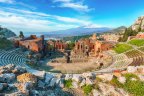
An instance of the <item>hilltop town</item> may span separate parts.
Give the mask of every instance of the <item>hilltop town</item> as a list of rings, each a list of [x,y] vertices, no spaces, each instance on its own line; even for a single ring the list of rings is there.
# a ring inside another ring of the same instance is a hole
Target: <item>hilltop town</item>
[[[79,39],[73,40],[62,40],[64,39],[56,40],[51,39],[47,40],[45,39],[45,35],[37,36],[33,34],[26,38],[24,32],[20,32],[19,36],[15,36],[15,34],[12,36],[6,36],[4,33],[4,28],[0,28],[0,96],[143,96],[144,94],[144,59],[144,16],[140,16],[130,27],[121,30],[119,29],[116,33],[113,29],[112,32],[94,33],[90,35],[84,36],[80,36]]]

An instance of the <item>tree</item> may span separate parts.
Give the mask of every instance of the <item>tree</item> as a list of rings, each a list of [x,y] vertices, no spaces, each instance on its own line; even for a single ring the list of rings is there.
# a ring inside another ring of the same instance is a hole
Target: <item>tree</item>
[[[0,35],[4,35],[4,33],[2,32],[0,32]]]
[[[141,25],[138,30],[138,32],[141,32]]]
[[[136,31],[131,29],[132,28],[126,28],[122,39],[123,43],[125,40],[126,42],[129,36],[133,36],[137,35],[137,32]]]
[[[67,46],[66,50],[72,50],[74,48],[75,44],[74,42],[71,42],[67,44]]]
[[[119,37],[118,41],[121,42],[123,38],[121,37]]]
[[[1,24],[0,26],[0,30],[2,30]]]
[[[24,38],[23,32],[21,30],[20,33],[19,37],[21,38]]]

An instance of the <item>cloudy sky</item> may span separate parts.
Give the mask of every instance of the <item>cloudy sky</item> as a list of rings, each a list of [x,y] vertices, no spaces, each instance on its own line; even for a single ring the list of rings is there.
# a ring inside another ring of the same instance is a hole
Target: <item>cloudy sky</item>
[[[137,17],[144,15],[144,0],[0,0],[0,25],[4,27],[10,28],[12,31],[17,32],[21,31],[28,32],[48,32],[57,30],[61,30],[65,29],[74,28],[81,26],[102,27],[111,27],[113,28],[118,27],[123,25],[125,26],[129,26],[134,22]]]

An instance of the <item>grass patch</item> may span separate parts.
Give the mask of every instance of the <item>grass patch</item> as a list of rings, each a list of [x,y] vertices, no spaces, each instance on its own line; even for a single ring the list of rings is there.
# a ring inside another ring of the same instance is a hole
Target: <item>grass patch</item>
[[[144,96],[144,90],[143,92],[144,88],[144,82],[139,80],[138,76],[134,74],[127,74],[123,75],[126,77],[126,83],[124,85],[124,89],[135,96]],[[137,81],[133,81],[130,79],[134,78],[138,80]]]
[[[127,43],[138,46],[139,48],[139,46],[143,46],[144,44],[144,39],[134,39],[130,41]]]
[[[119,54],[127,51],[133,48],[131,47],[133,46],[129,46],[128,44],[117,44],[114,49],[115,52]]]
[[[134,78],[139,80],[139,77],[137,75],[129,73],[125,74],[124,73],[124,78],[125,76],[126,80],[130,80],[130,79]]]
[[[110,85],[111,84],[114,86],[121,88],[123,87],[123,84],[122,84],[118,81],[116,77],[115,77],[110,81]]]
[[[110,84],[114,85],[114,86],[122,88],[134,96],[144,96],[144,90],[143,92],[144,88],[144,82],[139,80],[138,76],[134,74],[131,74],[127,73],[129,74],[124,74],[125,79],[126,77],[126,82],[123,84],[120,83],[117,79],[118,78],[113,78],[110,82]],[[136,81],[132,81],[131,79],[133,78],[138,79]]]
[[[144,82],[138,80],[136,81],[127,80],[127,81],[124,86],[124,89],[135,96],[144,96]]]
[[[64,86],[67,88],[71,88],[72,86],[72,80],[70,79],[68,80],[64,80]]]
[[[84,85],[82,88],[85,94],[87,95],[92,91],[93,87],[92,85]]]

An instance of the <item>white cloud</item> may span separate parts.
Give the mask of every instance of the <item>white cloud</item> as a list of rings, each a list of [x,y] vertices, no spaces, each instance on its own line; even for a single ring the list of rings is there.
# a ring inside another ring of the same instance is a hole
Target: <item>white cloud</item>
[[[74,2],[74,0],[53,0],[54,3],[58,2],[58,4],[59,2],[58,7],[62,7],[69,8],[79,11],[87,12],[93,10],[93,8],[89,8],[88,6],[83,4],[83,0],[81,0],[78,2]]]
[[[73,0],[71,0],[53,0],[53,2],[69,2]]]
[[[89,25],[85,25],[84,28],[94,28],[103,27],[103,26],[96,24],[87,24]]]
[[[1,3],[14,3],[14,0],[0,0]]]
[[[56,19],[64,22],[70,23],[74,23],[85,24],[85,25],[91,23],[88,21],[86,21],[74,18],[67,17],[55,16],[54,16]]]
[[[89,21],[81,20],[78,18],[73,18],[60,16],[47,14],[45,13],[37,12],[25,10],[21,10],[12,8],[5,8],[10,11],[8,12],[12,14],[5,13],[7,12],[1,14],[3,14],[7,15],[5,14],[10,15],[18,15],[26,17],[27,16],[28,17],[32,17],[36,19],[38,18],[49,19],[56,20],[67,23],[83,24],[88,24],[92,23]],[[17,12],[17,14],[12,13],[14,12]]]
[[[36,9],[36,7],[29,5],[19,1],[11,0],[0,0],[0,3],[2,3],[14,5],[18,5],[22,7],[22,8],[26,8],[34,10]]]
[[[9,28],[16,32],[22,31],[27,32],[46,32],[60,30],[72,28],[78,27],[79,26],[92,24],[92,22],[83,20],[81,20],[78,18],[62,17],[63,16],[52,15],[44,13],[31,11],[27,10],[23,10],[11,8],[1,8],[0,13],[0,25],[1,25],[5,27]]]
[[[21,2],[17,2],[15,3],[26,8],[28,8],[34,10],[37,8],[35,7]]]

